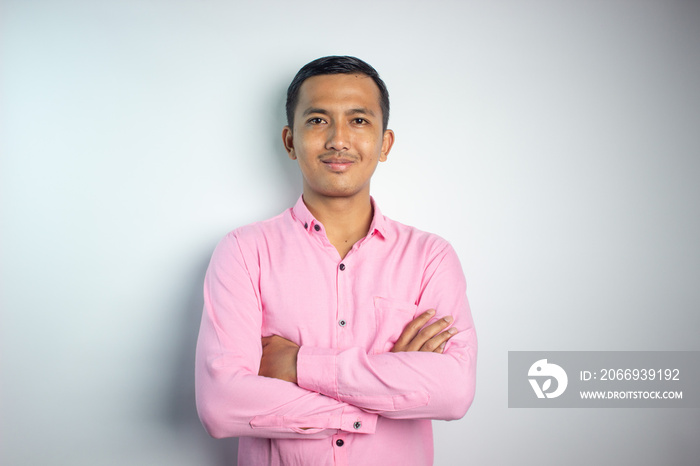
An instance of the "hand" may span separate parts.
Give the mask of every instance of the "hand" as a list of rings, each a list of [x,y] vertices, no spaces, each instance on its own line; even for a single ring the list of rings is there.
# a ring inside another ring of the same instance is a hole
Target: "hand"
[[[435,310],[431,309],[422,314],[406,325],[402,333],[394,345],[391,352],[418,351],[442,353],[446,343],[451,337],[458,333],[458,329],[452,328],[446,331],[442,331],[453,322],[453,316],[447,316],[429,325],[424,326],[435,314]]]
[[[262,346],[263,352],[258,375],[288,381],[293,383],[297,383],[297,373],[296,368],[299,346],[293,342],[276,335],[262,338]]]

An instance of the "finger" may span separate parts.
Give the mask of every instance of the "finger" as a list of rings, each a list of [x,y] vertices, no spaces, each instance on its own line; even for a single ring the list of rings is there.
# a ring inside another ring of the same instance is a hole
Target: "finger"
[[[419,351],[426,342],[437,335],[453,322],[453,317],[448,315],[425,327],[416,335],[410,343],[408,351]]]
[[[420,349],[420,351],[431,352],[436,352],[441,353],[444,349],[446,342],[451,338],[458,333],[458,330],[453,327],[431,338],[427,341],[424,344]]]
[[[418,333],[423,326],[433,317],[436,311],[434,309],[430,309],[413,320],[408,323],[397,340],[394,346],[394,351],[403,351],[404,347],[408,346]]]

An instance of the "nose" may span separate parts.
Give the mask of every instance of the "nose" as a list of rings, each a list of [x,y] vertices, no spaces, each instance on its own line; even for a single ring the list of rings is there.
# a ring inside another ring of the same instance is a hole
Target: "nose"
[[[328,138],[326,144],[326,150],[332,150],[338,152],[343,151],[349,149],[349,133],[347,129],[344,125],[340,124],[334,124],[329,127]]]

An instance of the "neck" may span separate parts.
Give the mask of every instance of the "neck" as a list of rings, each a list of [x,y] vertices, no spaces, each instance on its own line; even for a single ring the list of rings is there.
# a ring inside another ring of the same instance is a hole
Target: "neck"
[[[315,193],[305,190],[303,197],[304,202],[309,210],[324,226],[328,240],[336,247],[342,259],[356,242],[367,234],[372,220],[373,212],[369,192],[361,193],[351,197],[330,197],[320,196]]]

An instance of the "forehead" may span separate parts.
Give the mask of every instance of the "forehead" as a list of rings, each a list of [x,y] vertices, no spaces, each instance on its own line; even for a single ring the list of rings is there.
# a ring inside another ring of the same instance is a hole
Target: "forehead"
[[[298,104],[295,113],[311,107],[329,108],[333,107],[358,106],[369,108],[380,112],[380,97],[379,88],[371,77],[363,74],[334,74],[332,75],[319,75],[311,77],[305,80],[300,87]]]

